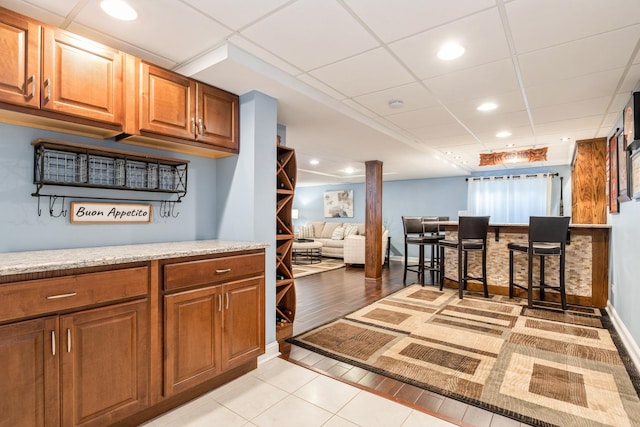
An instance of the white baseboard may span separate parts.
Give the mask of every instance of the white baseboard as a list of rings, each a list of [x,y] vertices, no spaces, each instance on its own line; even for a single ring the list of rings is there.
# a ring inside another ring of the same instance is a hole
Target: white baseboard
[[[258,357],[258,365],[280,356],[281,354],[278,341],[275,341],[270,343],[265,346],[265,353]]]
[[[631,335],[618,315],[614,307],[608,301],[606,309],[610,317],[614,327],[618,333],[630,357],[636,368],[640,371],[640,349],[634,339]]]

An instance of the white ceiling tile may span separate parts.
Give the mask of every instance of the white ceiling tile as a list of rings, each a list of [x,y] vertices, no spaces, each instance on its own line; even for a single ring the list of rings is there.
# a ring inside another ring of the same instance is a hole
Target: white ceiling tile
[[[413,110],[421,109],[438,105],[437,101],[432,94],[428,91],[419,83],[411,83],[411,84],[399,86],[368,94],[353,98],[356,102],[375,112],[381,116],[385,116]],[[404,104],[402,109],[391,109],[388,102],[392,100],[402,100]]]
[[[448,109],[459,119],[465,122],[468,121],[472,122],[490,120],[494,120],[494,118],[508,113],[523,112],[526,110],[522,96],[519,91],[504,92],[494,96],[489,96],[481,98],[471,98],[462,101],[445,104]],[[487,111],[478,111],[477,107],[486,102],[493,102],[498,106],[495,110]]]
[[[606,33],[526,54],[519,56],[519,62],[525,87],[571,78],[578,76],[626,66],[640,37],[640,24],[619,30]]]
[[[388,45],[398,56],[420,79],[425,79],[439,75],[503,59],[509,57],[509,51],[508,47],[498,12],[494,9],[490,9],[428,31]],[[456,41],[466,48],[466,52],[461,58],[451,61],[442,61],[437,58],[437,52],[443,44],[451,41]]]
[[[385,116],[389,121],[407,130],[421,128],[432,125],[450,125],[452,126],[459,125],[455,118],[443,108],[439,106],[424,109],[409,111]]]
[[[85,2],[81,0],[58,0],[54,1],[48,0],[28,0],[20,2],[26,5],[32,5],[39,9],[47,11],[59,16],[63,17],[67,17],[69,14],[77,5]],[[4,5],[5,1],[3,1],[3,6],[7,7],[11,7],[11,3],[20,3],[18,2],[11,2],[10,1],[8,5]],[[35,16],[29,15],[35,18]]]
[[[154,52],[158,55],[179,63],[205,51],[223,42],[231,32],[209,18],[182,3],[170,0],[156,0],[152,3],[139,1],[133,4],[139,15],[138,19],[134,21],[119,21],[109,17],[101,11],[98,2],[90,2],[78,15],[74,25],[68,27],[72,32],[77,24],[93,28],[115,39],[130,41],[135,40],[131,44],[141,49]]]
[[[505,5],[506,10],[517,53],[523,53],[587,37],[593,35],[636,24],[640,21],[640,2],[636,0],[518,0]]]
[[[536,108],[531,109],[533,120],[536,127],[540,124],[559,121],[560,120],[568,120],[575,119],[586,116],[603,116],[606,112],[606,107],[611,97],[604,98],[596,98],[564,104],[559,104]]]
[[[528,114],[523,110],[520,111],[501,113],[486,115],[480,115],[471,119],[463,120],[463,122],[474,134],[481,133],[489,133],[493,135],[502,131],[509,131],[513,133],[516,128],[526,128],[530,130],[530,124]]]
[[[620,88],[619,92],[626,92],[631,93],[631,92],[640,90],[640,63],[631,66]]]
[[[316,78],[308,74],[301,74],[297,76],[298,79],[312,87],[321,91],[335,99],[339,100],[343,100],[347,98],[346,95],[337,91],[333,88],[320,81]]]
[[[360,104],[359,104],[351,99],[346,99],[342,102],[346,105],[361,113],[368,117],[373,118],[377,118],[377,114],[365,107]]]
[[[353,97],[409,83],[415,79],[383,48],[378,48],[344,60],[322,67],[309,73],[329,86],[334,88],[350,97]],[[363,79],[364,74],[367,78]]]
[[[585,99],[609,96],[614,92],[624,71],[624,67],[580,76],[568,79],[554,81],[539,85],[527,87],[526,92],[529,105],[532,108],[560,104],[564,104]]]
[[[474,98],[492,97],[501,93],[513,91],[518,89],[518,82],[516,76],[514,67],[511,59],[506,59],[497,61],[462,70],[456,71],[424,80],[423,82],[439,99],[446,103],[459,101]]]
[[[438,125],[434,124],[417,128],[411,129],[410,133],[424,142],[435,141],[436,146],[440,147],[450,145],[458,145],[477,141],[467,130],[458,123],[456,121],[455,124]]]
[[[221,22],[230,27],[234,30],[238,30],[280,7],[290,0],[245,0],[241,1],[217,0],[183,0],[187,3],[198,9],[217,21]]]
[[[424,31],[474,13],[486,8],[495,7],[495,0],[451,0],[442,2],[407,0],[395,0],[391,3],[387,0],[346,0],[347,5],[385,42],[389,42]]]
[[[284,61],[270,52],[250,41],[238,34],[234,34],[228,38],[228,42],[233,45],[238,47],[258,59],[272,65],[282,71],[290,74],[296,76],[301,73],[301,70]]]
[[[282,9],[242,31],[243,35],[298,67],[306,71],[331,63],[376,47],[379,43],[343,8],[335,0],[299,0]]]
[[[594,135],[600,125],[603,116],[597,114],[596,116],[584,117],[568,120],[561,120],[540,124],[535,126],[535,131],[536,137],[552,134],[566,135],[569,133],[573,134],[578,131],[591,131]]]

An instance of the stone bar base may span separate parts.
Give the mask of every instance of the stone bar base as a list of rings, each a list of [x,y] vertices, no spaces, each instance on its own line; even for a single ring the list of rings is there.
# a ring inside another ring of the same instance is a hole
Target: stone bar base
[[[608,300],[608,270],[610,226],[602,225],[570,225],[570,242],[567,246],[565,274],[565,285],[568,304],[605,308]],[[509,253],[507,246],[510,242],[528,243],[528,224],[497,224],[489,226],[487,262],[487,269],[489,292],[493,294],[508,295],[509,271]],[[451,279],[457,278],[457,254],[452,250],[445,248],[445,286],[457,287],[457,282]],[[514,274],[516,283],[527,285],[527,254],[514,253]],[[559,282],[558,257],[549,257],[545,264],[545,273],[546,283],[553,285]],[[481,255],[477,253],[469,253],[469,275],[479,277],[481,273]],[[457,224],[449,223],[444,226],[447,239],[457,239]],[[536,256],[534,260],[534,283],[539,281],[539,260]],[[549,290],[544,296],[550,301],[560,301],[559,294]],[[469,290],[482,290],[482,284],[471,280],[468,284]],[[517,296],[526,297],[526,292],[515,288]]]

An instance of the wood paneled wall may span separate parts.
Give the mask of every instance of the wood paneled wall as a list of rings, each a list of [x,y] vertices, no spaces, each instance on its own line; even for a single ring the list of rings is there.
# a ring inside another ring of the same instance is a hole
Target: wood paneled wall
[[[573,165],[572,178],[572,224],[605,224],[607,208],[606,187],[606,153],[607,147],[606,138],[596,138],[576,141],[576,154]]]

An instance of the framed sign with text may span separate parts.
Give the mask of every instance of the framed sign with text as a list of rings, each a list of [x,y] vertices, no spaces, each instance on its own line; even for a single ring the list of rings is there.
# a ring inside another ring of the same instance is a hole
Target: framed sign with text
[[[150,223],[152,215],[152,205],[148,204],[99,203],[95,202],[72,202],[70,221],[75,224],[120,224],[143,223]]]

